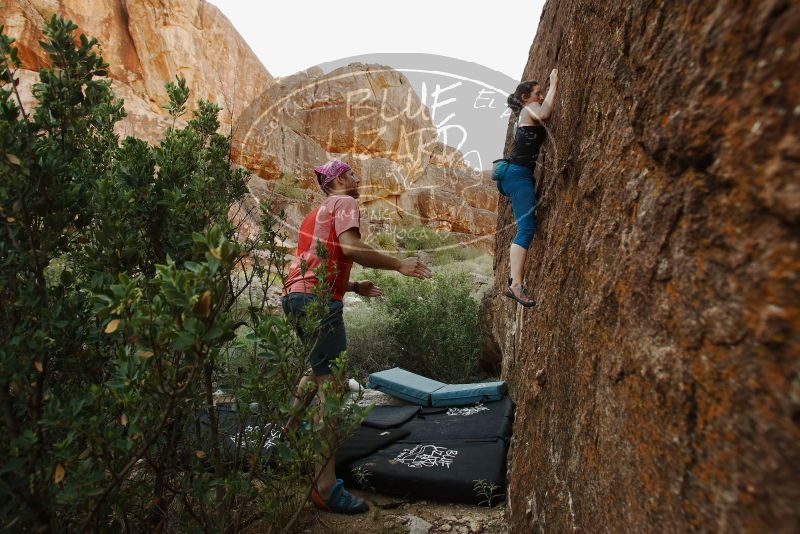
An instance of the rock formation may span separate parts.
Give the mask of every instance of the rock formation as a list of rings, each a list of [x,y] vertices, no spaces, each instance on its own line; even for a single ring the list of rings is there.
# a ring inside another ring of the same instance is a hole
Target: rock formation
[[[152,142],[160,138],[167,121],[161,105],[165,102],[164,84],[179,75],[184,76],[191,91],[190,110],[199,98],[214,101],[225,109],[219,118],[228,127],[238,112],[236,104],[243,106],[260,94],[273,78],[228,21],[216,7],[201,0],[183,2],[139,0],[9,0],[0,14],[0,23],[5,26],[5,32],[15,38],[24,70],[35,71],[47,64],[47,56],[39,45],[45,20],[56,14],[69,18],[78,25],[79,31],[98,39],[114,85],[115,94],[124,99],[128,116],[118,127],[121,134],[142,137]]]
[[[220,104],[223,128],[234,135],[234,161],[255,174],[249,188],[256,201],[277,197],[288,212],[287,227],[292,235],[309,204],[320,199],[312,168],[335,156],[352,164],[364,184],[362,207],[365,234],[423,225],[451,232],[461,240],[491,250],[491,236],[496,225],[497,194],[492,181],[464,165],[462,153],[440,143],[426,107],[422,105],[403,74],[381,65],[350,64],[325,75],[319,67],[275,80],[218,9],[203,0],[176,1],[172,0],[9,0],[0,15],[6,33],[16,38],[24,68],[18,72],[23,94],[30,103],[30,87],[36,80],[36,70],[47,64],[47,58],[39,45],[45,20],[55,12],[76,22],[80,31],[99,39],[116,95],[124,99],[128,117],[117,125],[118,132],[156,142],[170,122],[161,106],[166,100],[163,84],[182,75],[191,91],[190,103],[204,98]],[[281,180],[302,191],[283,199],[274,187],[264,187],[263,180]]]
[[[500,296],[493,299],[493,333],[503,352],[503,372],[518,406],[509,461],[509,518],[513,532],[796,532],[800,527],[800,273],[798,230],[800,217],[800,6],[795,1],[631,2],[548,0],[522,78],[544,81],[552,68],[559,67],[559,92],[543,160],[537,170],[538,229],[527,258],[526,282],[539,305],[527,311]],[[514,230],[510,204],[501,198],[496,239],[494,295],[500,294],[508,274],[508,249]]]
[[[288,176],[309,192],[308,201],[321,199],[312,168],[330,157],[337,157],[350,164],[361,180],[362,232],[369,233],[427,225],[452,233],[462,241],[489,249],[491,242],[488,238],[496,226],[497,189],[487,175],[467,167],[460,152],[439,142],[427,109],[420,101],[403,74],[383,65],[354,63],[324,74],[318,67],[279,79],[244,111],[234,129],[234,157],[265,179],[281,179]]]

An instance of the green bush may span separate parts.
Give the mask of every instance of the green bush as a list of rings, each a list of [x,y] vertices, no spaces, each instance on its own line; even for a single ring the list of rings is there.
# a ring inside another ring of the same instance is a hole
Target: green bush
[[[399,243],[406,251],[411,252],[426,251],[431,252],[444,245],[451,243],[450,236],[447,236],[430,228],[420,226],[406,229],[399,237]]]
[[[485,253],[473,247],[457,244],[450,244],[433,252],[434,265],[442,266],[476,259]]]
[[[454,237],[447,233],[443,233],[427,227],[417,227],[403,230],[398,242],[404,250],[410,253],[414,253],[422,251],[431,254],[432,262],[434,266],[442,266],[458,262],[472,260],[482,255],[481,251],[473,247],[463,245]]]
[[[374,310],[377,316],[385,315],[389,327],[385,326],[373,334],[367,329],[363,332],[353,332],[353,327],[358,328],[359,323],[352,324],[347,336],[359,340],[357,361],[372,364],[386,363],[382,368],[369,368],[368,372],[384,369],[395,361],[400,366],[432,378],[448,382],[462,382],[470,379],[475,372],[479,350],[478,303],[471,295],[472,287],[465,273],[449,270],[435,272],[431,280],[422,280],[402,277],[392,273],[365,270],[363,276],[374,281],[383,289],[384,295],[366,305],[368,310]],[[380,338],[386,331],[400,349],[395,359],[388,353],[382,353],[386,343]],[[371,326],[369,321],[360,326]]]
[[[395,319],[388,311],[385,306],[365,304],[360,304],[346,308],[344,316],[346,327],[348,361],[352,375],[356,377],[363,383],[368,375],[373,372],[397,366],[400,360],[400,346],[395,338]]]
[[[273,450],[274,463],[267,463],[259,455],[271,429],[285,422],[292,412],[286,402],[306,368],[306,351],[284,319],[267,308],[262,294],[283,262],[267,205],[262,209],[262,232],[251,241],[238,243],[226,213],[246,192],[247,173],[230,168],[230,139],[217,133],[219,107],[202,100],[185,129],[168,128],[157,146],[129,137],[120,142],[113,125],[124,116],[122,101],[115,99],[94,39],[73,36],[77,26],[54,15],[45,26],[43,45],[53,65],[42,70],[32,92],[39,103],[34,112],[23,108],[16,90],[17,51],[0,27],[0,402],[2,408],[0,525],[6,530],[27,531],[196,531],[237,531],[259,522],[279,531],[290,524],[305,502],[313,477],[313,466],[342,439],[324,423],[288,433]],[[231,447],[224,448],[213,395],[221,383],[254,430]],[[328,393],[322,421],[339,421],[346,429],[361,416],[357,408],[344,406],[342,371]],[[189,93],[183,80],[167,84],[168,110],[175,120],[184,113]],[[211,431],[193,437],[187,427],[204,412]],[[299,415],[310,420],[311,408]]]
[[[397,241],[395,235],[391,233],[385,232],[379,232],[372,235],[368,241],[376,247],[385,251],[393,251],[397,249]]]
[[[306,200],[308,195],[306,191],[301,186],[300,180],[292,173],[284,173],[277,179],[271,182],[273,193],[295,200]]]

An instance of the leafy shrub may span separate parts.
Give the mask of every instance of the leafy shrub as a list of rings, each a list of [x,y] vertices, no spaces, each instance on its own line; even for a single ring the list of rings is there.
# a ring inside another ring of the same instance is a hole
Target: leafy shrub
[[[286,321],[266,307],[263,295],[283,261],[268,206],[262,209],[262,232],[250,241],[238,243],[226,213],[244,194],[247,173],[230,168],[230,139],[217,134],[219,107],[203,100],[184,129],[169,128],[157,146],[129,137],[120,142],[113,125],[125,115],[122,102],[114,97],[94,39],[74,37],[75,24],[53,16],[45,26],[43,46],[52,60],[32,90],[39,104],[33,113],[23,108],[16,90],[15,71],[21,66],[12,40],[0,32],[0,405],[3,415],[0,526],[18,531],[101,531],[123,528],[129,531],[238,531],[259,521],[278,531],[291,524],[307,498],[315,466],[341,439],[330,420],[349,428],[362,414],[344,403],[342,370],[328,389],[322,422],[286,434],[272,450],[270,463],[260,454],[272,431],[294,414],[311,420],[311,408],[292,411],[286,403],[306,368],[306,351]],[[239,420],[246,418],[252,432],[236,436],[234,447],[225,446],[213,392],[226,383]],[[184,113],[189,93],[183,79],[167,85],[169,114],[175,119]],[[211,431],[195,437],[187,429],[202,414]],[[235,315],[245,307],[248,316]]]
[[[402,247],[408,252],[427,251],[432,251],[446,244],[450,243],[449,237],[430,228],[418,226],[406,229],[400,236],[399,241]]]
[[[384,305],[359,304],[350,309],[346,308],[344,316],[346,326],[348,362],[352,373],[363,383],[367,374],[396,366],[400,360],[400,346],[395,337],[395,320]]]
[[[395,274],[366,269],[363,276],[376,282],[383,290],[383,296],[366,305],[370,311],[388,316],[390,327],[383,326],[382,332],[388,332],[399,347],[397,365],[432,378],[448,382],[461,382],[469,379],[475,370],[479,350],[478,303],[471,295],[472,287],[465,273],[447,270],[435,272],[431,280],[423,280],[402,277]],[[380,332],[372,336],[369,331],[355,333],[349,330],[347,335],[362,340],[373,340],[372,344],[365,342],[358,349],[358,362],[380,364],[385,358],[387,367],[395,359],[380,351],[385,349],[384,341],[379,341]]]
[[[476,248],[460,244],[451,244],[438,249],[433,254],[434,260],[434,264],[442,266],[476,259],[484,254]]]
[[[399,239],[401,247],[408,252],[413,253],[422,251],[431,254],[434,266],[442,266],[457,262],[475,259],[483,254],[479,249],[463,245],[454,237],[447,233],[443,233],[427,227],[414,227],[403,231]]]
[[[286,173],[281,175],[281,177],[271,182],[273,193],[295,200],[307,200],[308,193],[301,187],[300,180],[292,173]]]
[[[393,251],[397,249],[397,241],[395,235],[391,233],[387,232],[379,232],[372,235],[368,241],[369,242],[378,248],[384,250]]]

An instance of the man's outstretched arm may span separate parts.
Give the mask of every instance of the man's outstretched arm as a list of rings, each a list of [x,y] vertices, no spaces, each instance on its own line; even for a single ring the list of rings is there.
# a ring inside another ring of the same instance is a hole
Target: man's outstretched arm
[[[401,260],[395,257],[385,254],[362,242],[359,233],[355,227],[340,234],[339,239],[343,254],[349,259],[365,267],[397,271],[404,275],[420,278],[428,278],[431,274],[429,269],[418,257],[411,257]]]

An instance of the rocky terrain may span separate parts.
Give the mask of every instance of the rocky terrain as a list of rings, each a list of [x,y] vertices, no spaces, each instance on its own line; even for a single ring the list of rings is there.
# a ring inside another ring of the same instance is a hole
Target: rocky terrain
[[[526,283],[539,305],[527,311],[498,296],[489,308],[494,337],[502,353],[504,378],[509,381],[518,407],[509,462],[510,494],[507,510],[512,532],[797,532],[800,527],[800,318],[800,256],[797,239],[800,216],[800,5],[793,1],[630,2],[548,0],[522,78],[544,81],[552,68],[559,67],[559,93],[543,158],[537,171],[538,227],[525,267]],[[508,249],[514,230],[510,204],[501,199],[495,248],[495,296],[508,276]]]
[[[273,198],[286,210],[285,222],[290,246],[300,221],[311,205],[321,199],[312,168],[335,156],[351,164],[364,185],[362,200],[362,228],[365,234],[395,231],[422,225],[453,233],[459,240],[492,251],[491,236],[496,225],[497,192],[488,176],[464,166],[462,153],[437,141],[436,130],[426,109],[402,74],[386,66],[352,64],[324,74],[318,66],[285,78],[274,79],[222,13],[205,0],[6,0],[0,15],[6,33],[16,38],[24,68],[17,73],[26,102],[31,103],[30,88],[37,78],[36,70],[47,64],[47,56],[38,44],[45,21],[55,12],[74,21],[82,32],[99,39],[116,95],[124,99],[128,117],[117,125],[119,133],[157,141],[169,123],[162,106],[166,99],[163,84],[182,75],[191,91],[190,102],[205,98],[220,105],[223,131],[234,134],[233,161],[253,172],[248,206]],[[256,228],[258,219],[247,221]]]
[[[355,531],[365,534],[505,534],[509,532],[504,516],[505,508],[501,506],[489,508],[471,505],[438,503],[430,501],[413,501],[409,502],[378,494],[368,494],[357,491],[355,493],[369,501],[371,509],[365,515],[349,516],[320,512],[309,507],[307,512],[298,520],[298,531],[304,534],[343,534]]]

